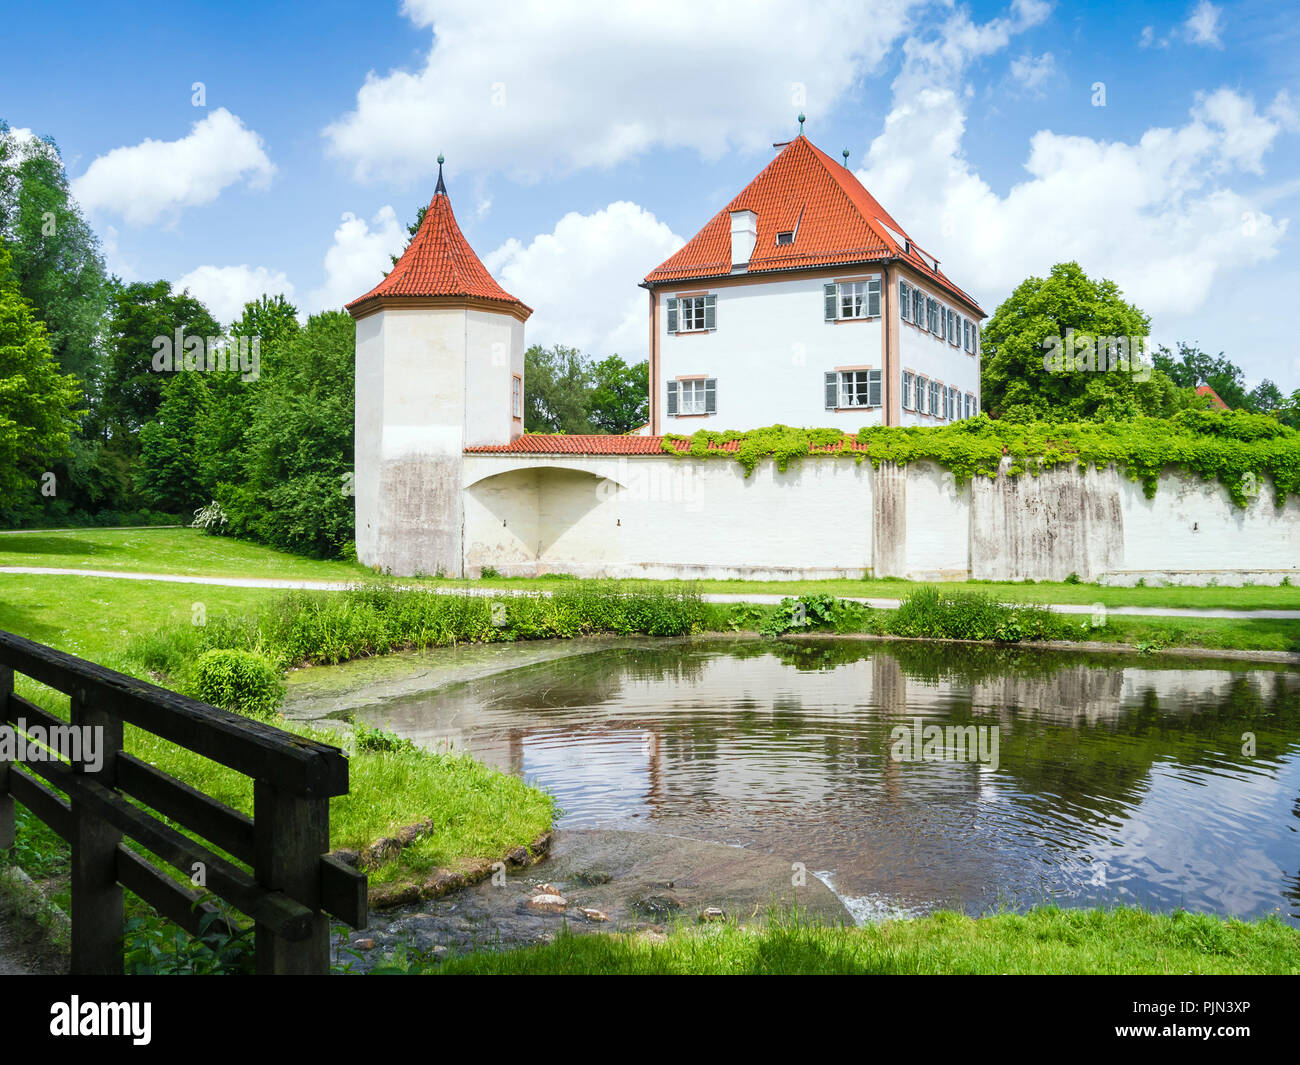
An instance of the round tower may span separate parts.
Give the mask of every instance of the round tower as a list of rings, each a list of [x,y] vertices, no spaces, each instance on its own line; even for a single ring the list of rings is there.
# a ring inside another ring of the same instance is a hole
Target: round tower
[[[508,443],[523,433],[524,324],[532,310],[496,284],[458,228],[445,187],[440,155],[438,183],[422,222],[401,258],[379,285],[346,306],[356,323],[355,388],[355,507],[357,555],[362,563],[399,575],[463,575],[461,474],[465,446]]]

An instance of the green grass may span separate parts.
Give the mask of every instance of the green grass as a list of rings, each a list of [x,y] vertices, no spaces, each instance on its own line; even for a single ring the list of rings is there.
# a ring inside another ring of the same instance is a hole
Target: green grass
[[[978,974],[1300,974],[1300,933],[1273,917],[1252,923],[1181,912],[1160,915],[1132,909],[1066,910],[1046,906],[1023,915],[1001,914],[973,918],[949,912],[855,928],[816,926],[782,916],[757,929],[728,924],[675,930],[663,938],[644,935],[563,933],[550,944],[502,952],[484,951],[427,967],[427,972],[462,974]]]
[[[134,530],[92,529],[63,532],[34,532],[0,536],[0,566],[33,566],[218,577],[250,577],[321,580],[385,580],[359,564],[301,558],[250,542],[213,536],[187,528]],[[1117,588],[1085,583],[969,581],[964,585],[1019,602],[1220,609],[1300,609],[1300,580],[1294,586]],[[768,595],[827,594],[839,597],[900,598],[919,583],[890,578],[885,579],[802,581],[655,581],[668,593],[690,587],[703,593]],[[586,582],[557,577],[461,581],[427,578],[414,582],[445,587],[503,588],[537,590],[571,589]],[[645,587],[646,581],[622,582]]]
[[[28,566],[87,569],[201,576],[332,580],[373,579],[371,571],[355,563],[304,558],[249,541],[213,536],[193,528],[127,530],[89,529],[61,532],[26,532],[0,535],[0,566]]]
[[[359,848],[402,827],[432,818],[440,826],[436,839],[407,849],[400,862],[380,873],[383,880],[477,858],[497,859],[509,849],[530,843],[552,826],[553,799],[517,779],[466,759],[423,752],[389,754],[365,752],[350,758],[350,793],[331,800],[331,844],[336,847]],[[65,576],[35,577],[0,574],[0,627],[132,675],[146,675],[127,648],[139,634],[166,627],[189,628],[195,603],[202,601],[210,617],[258,613],[285,597],[284,591],[218,588]],[[127,750],[237,809],[252,812],[252,782],[244,776],[143,731],[127,727]],[[20,675],[16,680],[17,692],[66,719],[68,698]],[[343,737],[300,723],[276,720],[280,728],[341,746]],[[28,845],[57,862],[57,838],[48,833],[25,836]]]

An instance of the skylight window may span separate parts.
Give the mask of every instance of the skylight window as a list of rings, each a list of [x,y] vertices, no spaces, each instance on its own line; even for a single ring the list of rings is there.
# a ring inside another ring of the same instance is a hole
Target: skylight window
[[[793,244],[795,234],[794,231],[783,231],[777,233],[776,242],[779,245],[789,245]]]

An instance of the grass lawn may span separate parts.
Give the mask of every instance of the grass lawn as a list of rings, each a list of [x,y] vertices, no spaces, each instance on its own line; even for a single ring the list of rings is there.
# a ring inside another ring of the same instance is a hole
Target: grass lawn
[[[305,559],[256,544],[185,528],[128,530],[92,529],[64,532],[34,532],[0,536],[0,565],[95,569],[213,577],[254,577],[335,581],[387,579],[356,563]],[[1060,582],[965,582],[964,587],[982,590],[1019,602],[1219,609],[1300,609],[1300,586],[1116,588]],[[843,597],[901,598],[919,583],[890,578],[861,580],[653,582],[667,589],[688,585],[702,592],[733,595],[822,593]],[[574,585],[573,579],[540,577],[461,581],[428,579],[402,582],[457,587],[551,590]]]
[[[854,928],[815,926],[782,917],[761,928],[743,928],[731,924],[679,929],[664,936],[645,934],[562,934],[550,944],[502,952],[484,951],[428,966],[424,971],[436,973],[568,974],[1245,974],[1300,974],[1300,932],[1273,918],[1251,923],[1185,913],[1159,915],[1133,909],[1067,910],[1046,906],[1023,915],[1000,914],[974,918],[948,912]]]
[[[350,759],[350,793],[331,800],[331,845],[358,849],[404,826],[431,819],[439,826],[432,837],[405,851],[401,861],[379,871],[379,881],[419,876],[435,866],[453,866],[472,859],[496,859],[514,847],[532,842],[551,827],[554,812],[551,798],[513,777],[464,758],[431,754],[361,752]],[[170,625],[190,625],[197,603],[209,613],[252,613],[285,592],[63,576],[37,577],[0,574],[0,628],[128,673],[144,675],[124,650],[133,637]],[[252,780],[131,726],[127,726],[127,747],[131,752],[237,809],[252,812]],[[17,692],[66,719],[68,698],[20,675],[16,680]],[[338,745],[342,738],[298,723],[277,721],[279,727]]]

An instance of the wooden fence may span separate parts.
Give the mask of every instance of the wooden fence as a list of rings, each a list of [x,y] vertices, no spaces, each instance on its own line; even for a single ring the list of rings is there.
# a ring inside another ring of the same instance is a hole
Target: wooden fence
[[[215,907],[201,899],[206,891],[254,920],[256,968],[259,973],[326,973],[330,963],[330,914],[353,927],[365,926],[367,915],[366,876],[329,855],[329,799],[348,792],[348,761],[341,750],[220,709],[0,630],[0,725],[100,729],[102,763],[38,760],[0,761],[0,850],[13,845],[15,799],[71,844],[71,968],[75,974],[120,974],[123,970],[123,887],[193,935]],[[127,723],[252,778],[254,812],[251,818],[123,751],[123,729]],[[70,721],[62,721],[14,692],[15,671],[70,696]],[[183,874],[183,882],[166,874],[124,843],[129,838]],[[189,886],[197,871],[202,871],[204,890]]]

